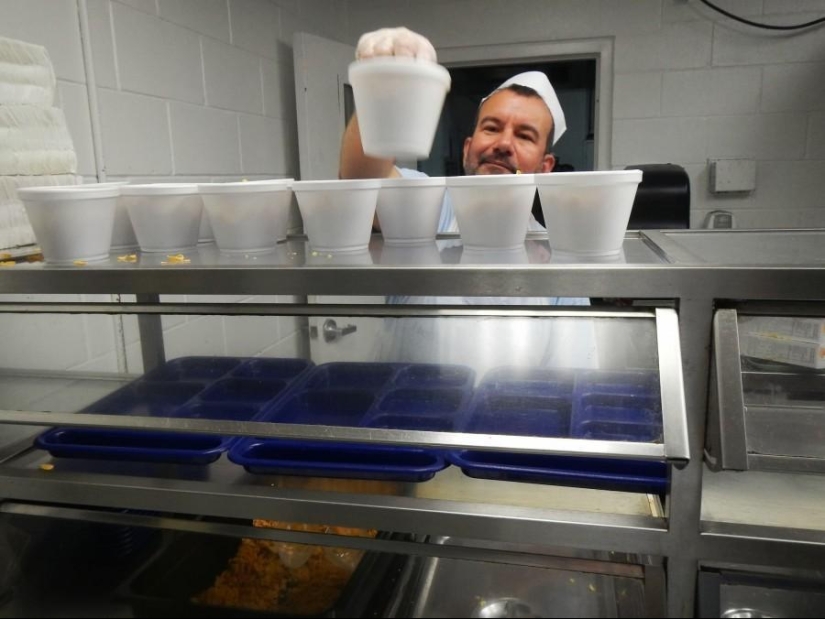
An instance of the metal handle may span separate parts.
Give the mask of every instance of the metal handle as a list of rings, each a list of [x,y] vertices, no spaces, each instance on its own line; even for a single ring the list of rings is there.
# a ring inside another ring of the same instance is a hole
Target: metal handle
[[[327,319],[322,326],[323,335],[325,342],[334,342],[347,335],[356,331],[358,327],[355,325],[347,325],[342,328],[337,326],[336,320],[331,319]]]

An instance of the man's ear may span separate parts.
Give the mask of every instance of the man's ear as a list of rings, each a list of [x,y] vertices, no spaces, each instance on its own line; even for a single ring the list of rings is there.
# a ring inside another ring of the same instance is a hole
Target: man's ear
[[[542,173],[551,172],[554,168],[556,163],[556,159],[554,155],[550,154],[545,154],[543,158],[542,163],[540,169]]]
[[[467,159],[467,155],[470,145],[472,141],[472,137],[466,137],[463,146],[462,161],[462,165],[464,165]]]

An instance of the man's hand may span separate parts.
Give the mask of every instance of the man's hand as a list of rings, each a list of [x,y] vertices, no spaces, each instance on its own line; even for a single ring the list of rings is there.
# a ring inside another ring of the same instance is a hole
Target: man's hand
[[[363,34],[360,38],[356,50],[356,59],[360,60],[380,56],[403,56],[412,57],[433,62],[437,62],[436,52],[433,46],[427,38],[404,27],[384,28]]]

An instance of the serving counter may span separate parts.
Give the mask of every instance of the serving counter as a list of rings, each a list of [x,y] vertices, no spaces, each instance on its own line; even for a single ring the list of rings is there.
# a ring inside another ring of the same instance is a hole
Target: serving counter
[[[825,317],[825,231],[654,231],[628,233],[621,256],[583,260],[552,254],[544,238],[529,236],[522,251],[481,253],[463,250],[458,239],[445,237],[426,247],[390,248],[374,237],[368,252],[334,255],[312,251],[301,238],[290,239],[271,254],[225,256],[209,245],[187,255],[188,263],[168,264],[163,255],[69,267],[22,263],[0,271],[1,310],[6,325],[44,314],[66,321],[136,314],[141,349],[132,354],[140,371],[79,371],[6,367],[0,373],[0,497],[8,549],[5,574],[9,616],[39,613],[45,602],[20,566],[38,565],[44,534],[31,523],[81,523],[184,535],[254,538],[276,543],[345,547],[407,558],[384,588],[392,593],[375,612],[424,617],[435,611],[433,575],[456,573],[450,561],[538,570],[539,581],[569,582],[569,596],[598,595],[599,603],[579,606],[605,616],[663,613],[692,616],[699,573],[726,568],[811,571],[824,564],[822,531],[748,516],[723,519],[714,507],[720,496],[758,493],[759,484],[737,483],[736,473],[766,460],[753,449],[752,399],[737,386],[760,359],[739,359],[735,313],[791,317]],[[251,383],[254,360],[279,356],[226,347],[240,323],[276,331],[286,318],[295,326],[295,357],[310,363],[306,373],[251,407],[248,390],[239,397],[250,411],[247,416],[205,415],[204,406],[230,407],[213,393]],[[69,458],[32,444],[45,425],[86,438],[104,433],[107,449],[117,437],[226,437],[212,463],[150,458],[145,451],[81,452]],[[241,444],[256,450],[260,445],[309,449],[326,463],[320,476],[275,464],[236,457]],[[205,316],[222,316],[223,349],[208,341],[189,355],[178,356],[173,328]],[[251,526],[254,518],[392,532],[375,538]],[[424,479],[379,474],[401,455],[425,454],[444,464]],[[352,416],[352,422],[309,421],[293,411],[308,410],[333,390],[332,408]],[[817,371],[761,359],[795,384],[821,384]],[[486,598],[475,592],[462,612],[527,612]],[[206,367],[198,359],[219,359],[228,366],[216,375],[169,376],[170,369]],[[816,387],[806,390],[803,428],[809,429],[823,399]],[[408,376],[445,381],[458,367],[468,378],[461,384],[404,383]],[[794,471],[817,472],[816,453],[800,450]],[[341,472],[340,445],[362,466],[356,478]],[[163,393],[175,394],[172,408],[155,408],[160,376],[167,376]],[[814,501],[803,485],[788,488],[788,501]],[[120,581],[77,603],[110,600]],[[781,441],[804,445],[805,434],[786,431]],[[455,402],[454,417],[443,423],[444,405],[435,402]],[[374,385],[363,378],[376,370],[388,377]],[[143,399],[122,410],[124,394]],[[411,408],[422,424],[396,414]],[[551,416],[564,420],[557,430],[547,430]],[[393,420],[377,423],[377,414],[389,412]],[[542,422],[518,424],[519,415]]]

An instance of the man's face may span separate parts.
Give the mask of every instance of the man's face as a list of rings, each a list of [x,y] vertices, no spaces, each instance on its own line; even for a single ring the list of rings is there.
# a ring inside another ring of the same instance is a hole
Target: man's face
[[[548,172],[553,169],[555,158],[545,153],[547,140],[553,125],[552,116],[541,98],[524,96],[510,90],[501,90],[489,97],[482,105],[473,135],[465,140],[463,151],[463,162],[465,175]]]

